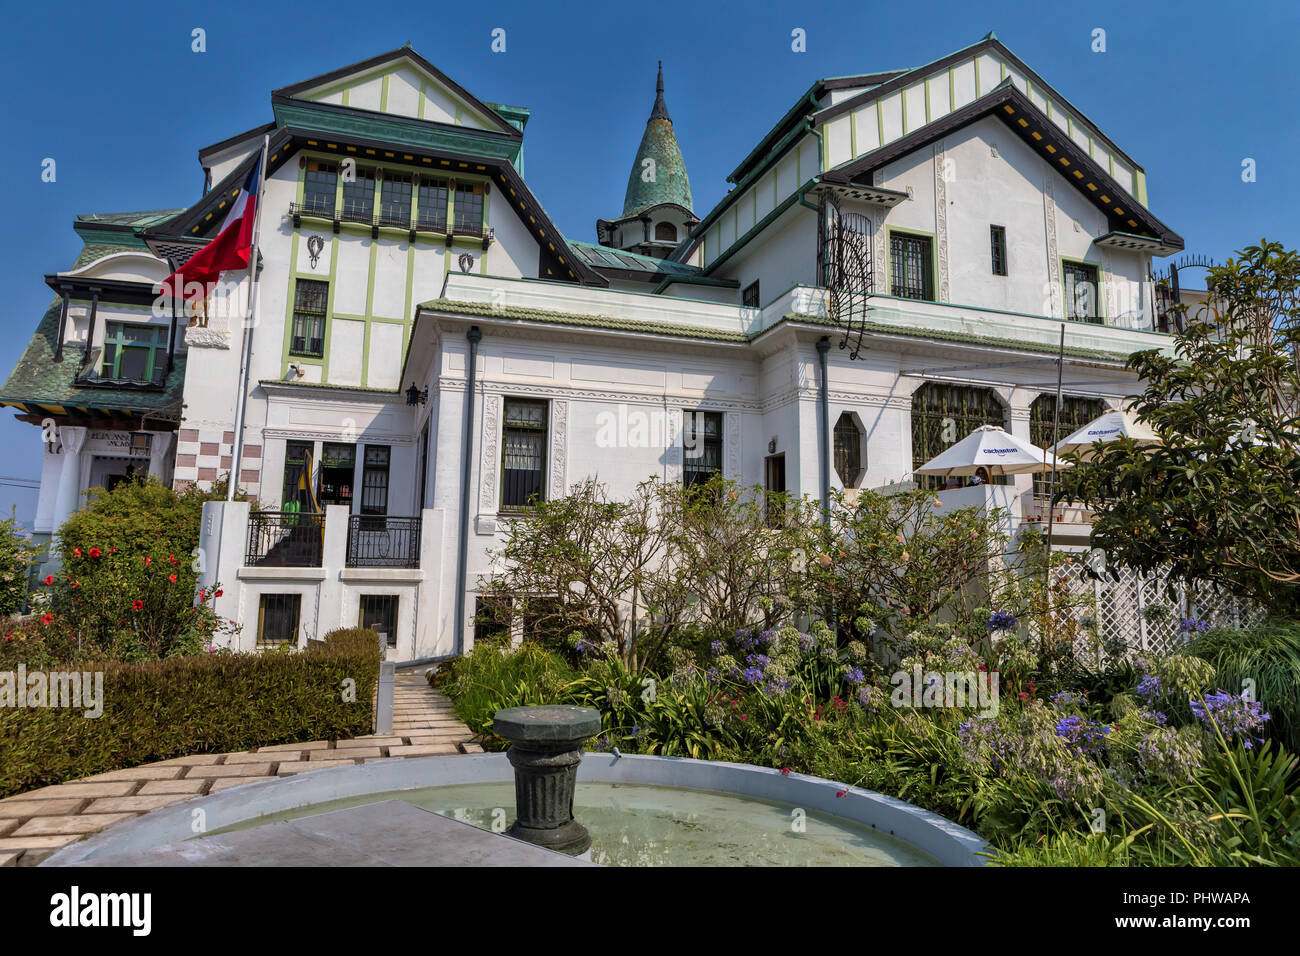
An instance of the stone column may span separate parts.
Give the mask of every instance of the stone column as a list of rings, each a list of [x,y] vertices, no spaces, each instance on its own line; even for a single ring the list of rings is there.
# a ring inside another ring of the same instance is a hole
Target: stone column
[[[150,447],[149,468],[148,474],[163,483],[168,484],[166,477],[168,459],[175,433],[171,431],[164,431],[160,432],[151,432],[152,438]]]
[[[568,705],[545,705],[502,709],[494,715],[494,733],[512,742],[507,755],[515,771],[516,807],[517,819],[506,832],[510,836],[570,855],[581,855],[591,848],[590,834],[573,818],[573,801],[583,742],[601,730],[601,716],[595,709]]]
[[[52,525],[54,531],[58,530],[65,520],[78,509],[80,503],[81,483],[81,454],[87,435],[87,428],[78,426],[60,426],[59,431],[59,438],[62,449],[62,468],[60,474]]]

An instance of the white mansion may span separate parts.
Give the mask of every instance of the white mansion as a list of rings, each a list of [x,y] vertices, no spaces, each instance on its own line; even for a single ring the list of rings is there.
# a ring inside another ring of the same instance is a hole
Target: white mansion
[[[660,83],[619,215],[596,223],[596,244],[563,237],[522,178],[527,109],[481,101],[408,47],[271,92],[271,122],[198,151],[210,188],[187,209],[79,217],[84,250],[71,269],[44,277],[57,296],[0,395],[47,436],[36,531],[51,534],[88,488],[146,472],[174,482],[207,485],[232,470],[243,336],[253,335],[239,486],[257,501],[208,504],[202,535],[206,583],[221,582],[218,612],[240,622],[239,647],[301,641],[362,620],[387,633],[395,660],[454,654],[472,642],[477,584],[512,512],[594,474],[619,495],[647,476],[689,482],[718,470],[740,481],[807,495],[908,481],[914,468],[982,423],[997,423],[1040,446],[1048,442],[1064,328],[1064,434],[1135,389],[1123,362],[1132,351],[1170,346],[1147,285],[1153,258],[1181,251],[1183,241],[1148,210],[1144,168],[994,36],[915,69],[816,80],[731,172],[729,193],[699,217]],[[213,236],[269,135],[256,327],[214,312],[207,320],[156,306],[156,285]],[[846,329],[826,287],[847,274],[870,292]],[[1031,477],[1002,488],[1025,520],[1037,506]],[[827,240],[848,236],[856,256],[850,269]],[[1077,543],[1087,528],[1067,514],[1060,534]]]

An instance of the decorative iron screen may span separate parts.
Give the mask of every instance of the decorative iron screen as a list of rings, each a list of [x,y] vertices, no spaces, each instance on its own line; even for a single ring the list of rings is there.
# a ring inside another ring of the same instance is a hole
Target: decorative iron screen
[[[913,469],[918,468],[982,425],[1005,427],[1005,410],[991,389],[932,382],[927,382],[913,394],[911,416],[913,455]],[[941,488],[949,480],[941,477],[916,475],[915,480],[923,487]],[[959,486],[969,483],[968,478],[954,479]],[[995,484],[1003,479],[993,478]]]

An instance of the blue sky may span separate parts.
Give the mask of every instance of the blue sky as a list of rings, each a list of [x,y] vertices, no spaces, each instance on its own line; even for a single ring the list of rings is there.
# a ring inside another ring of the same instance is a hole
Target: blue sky
[[[76,214],[188,206],[200,196],[202,181],[196,149],[270,120],[269,91],[407,43],[481,99],[525,106],[533,111],[525,138],[526,178],[560,228],[571,238],[594,241],[594,219],[620,213],[628,172],[653,101],[656,60],[664,60],[666,96],[690,174],[697,214],[703,215],[726,193],[725,177],[816,78],[916,66],[972,43],[991,31],[1147,169],[1150,209],[1185,238],[1188,249],[1221,259],[1264,236],[1299,246],[1300,180],[1291,169],[1300,150],[1299,4],[1249,2],[1096,2],[1059,8],[1036,0],[928,3],[909,7],[879,3],[691,3],[435,5],[386,2],[148,2],[11,4],[0,39],[0,66],[7,90],[0,172],[9,224],[0,239],[7,276],[6,316],[0,327],[0,375],[8,375],[52,297],[41,276],[69,267],[81,246],[70,225]],[[0,476],[39,477],[39,430],[0,413],[0,447],[9,448]],[[0,486],[0,515],[31,519],[36,493]],[[41,183],[41,162],[48,156],[57,161],[57,182]],[[792,53],[790,35],[796,27],[807,32],[807,53]],[[1257,161],[1257,181],[1243,184],[1240,165],[1247,156]],[[206,29],[207,53],[191,52],[191,29]],[[506,53],[491,53],[491,30],[506,29]],[[1091,52],[1095,28],[1106,30],[1106,53]],[[923,30],[909,25],[923,12]]]

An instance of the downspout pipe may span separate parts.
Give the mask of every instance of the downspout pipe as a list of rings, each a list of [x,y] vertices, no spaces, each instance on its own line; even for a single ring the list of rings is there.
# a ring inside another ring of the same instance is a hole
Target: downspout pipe
[[[823,336],[816,344],[821,382],[818,419],[820,462],[819,466],[820,488],[823,524],[829,527],[829,513],[830,483],[828,462],[829,456],[829,400],[828,355],[830,348],[830,337]]]
[[[463,430],[459,526],[459,540],[457,564],[457,586],[455,606],[456,624],[455,655],[463,654],[465,647],[465,615],[470,496],[471,466],[478,347],[482,337],[480,327],[472,326],[467,333],[469,348]]]

